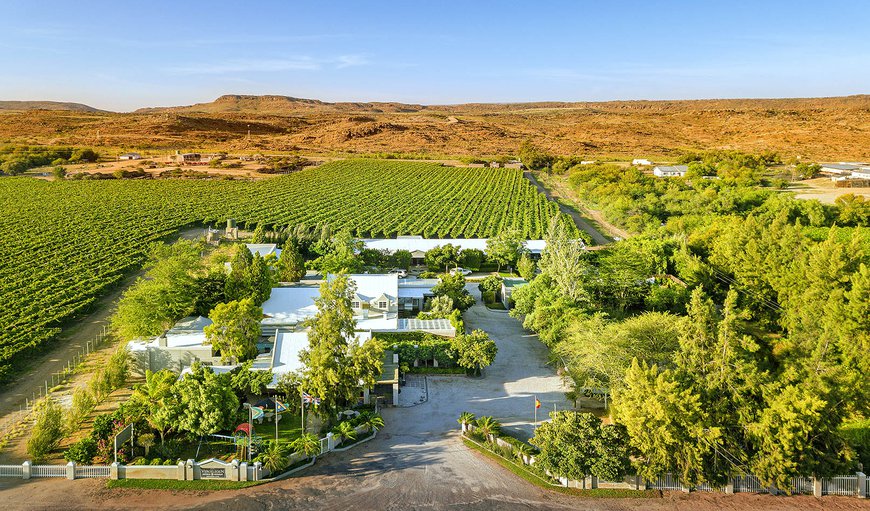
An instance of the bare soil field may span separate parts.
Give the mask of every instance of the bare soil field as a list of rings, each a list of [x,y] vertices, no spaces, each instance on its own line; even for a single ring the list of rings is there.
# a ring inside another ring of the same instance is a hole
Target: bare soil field
[[[829,177],[820,177],[799,182],[789,187],[789,191],[795,192],[797,198],[806,199],[815,199],[824,203],[833,204],[838,197],[847,194],[861,195],[870,199],[870,187],[842,188],[836,187]]]
[[[801,155],[804,159],[830,161],[870,159],[870,95],[830,98],[755,100],[638,101],[590,103],[473,104],[438,106],[406,105],[391,103],[329,103],[276,96],[228,96],[212,102],[185,107],[145,109],[132,113],[32,110],[0,110],[0,142],[22,144],[62,144],[149,150],[188,149],[220,149],[233,152],[289,151],[313,154],[368,154],[380,152],[438,155],[512,155],[526,138],[557,154],[671,159],[686,150],[735,149],[751,152],[774,150],[788,157]]]

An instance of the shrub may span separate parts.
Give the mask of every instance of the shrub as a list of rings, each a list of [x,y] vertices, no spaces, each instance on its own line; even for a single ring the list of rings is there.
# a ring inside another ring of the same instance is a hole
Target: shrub
[[[91,437],[85,437],[70,446],[64,454],[64,459],[81,464],[90,464],[97,453],[97,442]]]
[[[27,452],[35,462],[42,461],[51,451],[56,448],[63,436],[63,412],[59,405],[51,398],[45,398],[38,403],[35,411],[36,419],[31,431],[31,435],[27,443]]]

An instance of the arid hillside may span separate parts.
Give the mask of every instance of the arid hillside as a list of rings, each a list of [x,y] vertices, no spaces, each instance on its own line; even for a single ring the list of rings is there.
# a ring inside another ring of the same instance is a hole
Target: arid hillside
[[[102,110],[80,103],[45,101],[0,101],[0,112],[5,110],[12,111],[45,110],[75,111],[84,112],[103,112]]]
[[[660,101],[622,101],[589,103],[474,104],[430,106],[390,103],[332,103],[281,96],[252,96],[228,95],[210,103],[179,107],[145,109],[132,113],[118,113],[44,110],[0,111],[0,143],[72,144],[147,149],[221,149],[229,151],[298,151],[310,154],[396,152],[436,155],[511,155],[526,138],[556,153],[602,158],[611,156],[669,158],[687,150],[726,148],[748,151],[775,150],[784,155],[827,161],[870,160],[870,95],[828,98],[799,99]]]

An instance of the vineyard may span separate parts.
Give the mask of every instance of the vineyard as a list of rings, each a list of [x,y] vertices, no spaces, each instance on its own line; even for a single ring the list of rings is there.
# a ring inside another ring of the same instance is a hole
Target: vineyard
[[[228,218],[236,218],[242,225],[262,222],[273,227],[327,223],[335,229],[349,228],[356,236],[391,237],[401,234],[418,234],[427,237],[487,237],[512,228],[528,238],[541,238],[551,217],[559,210],[522,177],[521,171],[510,169],[448,168],[433,164],[365,160],[337,162],[279,177],[255,182],[233,181],[129,180],[47,182],[25,178],[0,178],[0,299],[5,306],[0,311],[0,379],[9,378],[15,358],[45,345],[55,337],[62,323],[87,312],[90,306],[109,288],[142,263],[149,244],[166,237],[187,226],[222,223]],[[563,219],[572,230],[575,224]]]

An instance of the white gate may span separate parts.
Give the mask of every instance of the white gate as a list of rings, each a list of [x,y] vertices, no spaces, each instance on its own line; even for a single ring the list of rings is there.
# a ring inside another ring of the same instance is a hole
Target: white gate
[[[110,478],[110,467],[105,465],[101,466],[92,466],[84,465],[75,467],[75,478]]]
[[[35,478],[42,477],[66,477],[66,473],[67,467],[64,465],[35,465],[31,467],[31,477]]]

